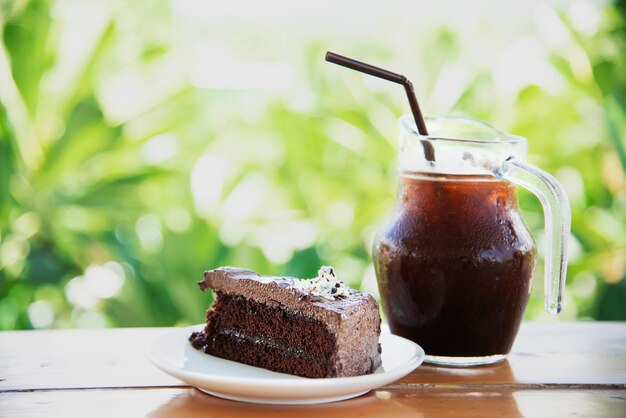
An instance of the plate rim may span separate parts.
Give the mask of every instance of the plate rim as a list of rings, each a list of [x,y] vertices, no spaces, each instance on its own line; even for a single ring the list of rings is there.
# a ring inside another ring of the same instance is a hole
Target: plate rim
[[[190,333],[203,327],[207,324],[199,324],[185,327],[179,327],[154,339],[147,352],[148,359],[153,365],[169,375],[181,380],[178,375],[188,379],[209,381],[215,383],[236,384],[242,386],[256,386],[260,384],[274,388],[301,386],[306,387],[313,387],[328,386],[329,384],[338,385],[358,383],[362,384],[375,383],[379,380],[388,380],[394,381],[413,371],[423,363],[425,354],[421,346],[412,341],[388,332],[381,332],[385,337],[397,340],[410,345],[414,349],[414,353],[401,365],[389,371],[356,376],[321,378],[309,378],[271,371],[275,373],[285,375],[289,379],[270,379],[266,377],[235,377],[218,374],[208,374],[204,372],[185,370],[160,357],[155,349],[159,342],[169,336],[181,334],[185,331]],[[221,361],[232,361],[215,356],[211,356]],[[240,363],[238,363],[250,367],[256,367]],[[184,343],[189,343],[186,339]]]

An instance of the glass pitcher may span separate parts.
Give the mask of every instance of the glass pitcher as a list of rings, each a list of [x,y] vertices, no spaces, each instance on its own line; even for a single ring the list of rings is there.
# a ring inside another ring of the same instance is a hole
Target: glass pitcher
[[[543,204],[545,219],[545,307],[549,313],[558,314],[561,309],[565,279],[571,214],[568,200],[560,184],[550,175],[524,162],[527,150],[527,139],[507,134],[484,122],[462,117],[441,117],[427,120],[429,136],[419,135],[411,118],[403,116],[400,120],[399,174],[400,178],[397,201],[394,212],[375,238],[373,256],[383,308],[392,332],[421,344],[426,353],[426,361],[439,364],[463,366],[493,363],[504,359],[510,351],[523,316],[531,288],[531,280],[536,261],[535,243],[520,215],[515,184],[523,186],[535,194]],[[436,155],[434,161],[427,160],[426,146]]]

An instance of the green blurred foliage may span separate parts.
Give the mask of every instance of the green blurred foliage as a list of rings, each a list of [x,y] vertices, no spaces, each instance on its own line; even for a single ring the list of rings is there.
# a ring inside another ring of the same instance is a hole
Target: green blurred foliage
[[[229,59],[268,80],[234,87],[241,75],[234,70],[224,85],[210,86],[211,76],[197,79],[187,60],[202,57],[189,44],[195,34],[165,2],[135,3],[28,0],[0,4],[0,329],[117,326],[164,326],[202,322],[210,296],[201,294],[194,284],[203,270],[221,265],[241,266],[267,273],[312,277],[320,264],[332,264],[351,285],[376,292],[369,250],[374,232],[390,212],[395,196],[396,119],[406,108],[401,90],[325,65],[322,54],[333,41],[322,34],[286,38],[280,28],[235,26],[220,31],[222,55],[204,57],[209,67]],[[569,193],[573,212],[572,241],[564,317],[571,319],[626,319],[626,51],[625,2],[592,6],[599,20],[593,28],[580,23],[580,10],[547,10],[533,31],[535,43],[523,41],[495,66],[472,55],[499,47],[488,23],[471,39],[445,24],[413,31],[411,51],[387,45],[347,40],[343,50],[370,62],[404,63],[415,77],[424,108],[487,119],[505,130],[530,138],[529,161],[557,176]],[[525,219],[536,237],[541,237],[543,222],[541,207],[531,194],[520,192]],[[527,319],[543,318],[541,271],[538,267]],[[537,47],[546,54],[537,69],[514,57]],[[207,27],[205,35],[215,43],[215,33]]]

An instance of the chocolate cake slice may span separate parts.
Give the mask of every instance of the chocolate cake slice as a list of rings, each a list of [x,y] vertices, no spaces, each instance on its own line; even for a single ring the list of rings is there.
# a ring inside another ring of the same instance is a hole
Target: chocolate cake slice
[[[314,378],[352,376],[372,373],[381,363],[379,338],[381,321],[377,303],[369,294],[349,289],[335,278],[333,268],[323,266],[317,279],[301,280],[295,278],[262,276],[250,270],[226,267],[204,272],[204,280],[197,283],[202,291],[210,287],[215,293],[215,302],[207,312],[206,318],[207,324],[203,332],[193,333],[189,339],[195,348],[215,356],[279,372]]]

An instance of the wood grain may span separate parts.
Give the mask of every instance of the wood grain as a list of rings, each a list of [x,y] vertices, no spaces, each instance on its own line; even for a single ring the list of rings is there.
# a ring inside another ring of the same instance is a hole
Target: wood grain
[[[152,341],[158,336],[168,332],[168,328],[147,328],[137,329],[128,328],[120,329],[37,331],[0,332],[0,390],[24,390],[56,388],[183,386],[181,382],[165,374],[150,364],[146,357],[146,353]]]
[[[509,360],[495,365],[469,368],[448,368],[424,365],[403,379],[358,398],[332,404],[287,407],[239,403],[215,398],[188,387],[158,370],[147,361],[145,354],[152,341],[171,329],[161,328],[0,332],[0,417],[78,416],[225,417],[318,417],[321,413],[350,417],[388,416],[399,417],[459,416],[476,417],[490,416],[513,417],[523,416],[552,417],[567,416],[626,417],[626,323],[597,323],[527,323],[523,325]]]
[[[448,368],[425,365],[395,384],[402,386],[456,388],[476,389],[491,385],[503,387],[528,389],[546,387],[562,388],[582,386],[588,388],[615,388],[626,387],[626,323],[597,323],[527,323],[523,325],[509,360],[495,365],[469,368]],[[60,388],[170,387],[183,386],[180,382],[159,371],[147,361],[145,354],[152,340],[166,332],[168,328],[152,328],[134,329],[121,329],[0,332],[0,391]]]
[[[0,409],[2,416],[17,417],[62,417],[81,416],[93,418],[102,417],[133,417],[146,416],[154,418],[230,417],[251,418],[282,417],[317,418],[321,416],[354,417],[482,417],[494,416],[503,417],[623,417],[626,410],[626,393],[618,390],[529,390],[516,391],[496,390],[476,392],[452,391],[378,390],[358,398],[331,404],[296,406],[256,405],[219,399],[188,388],[164,388],[160,389],[120,389],[43,391],[6,393],[0,397]]]

